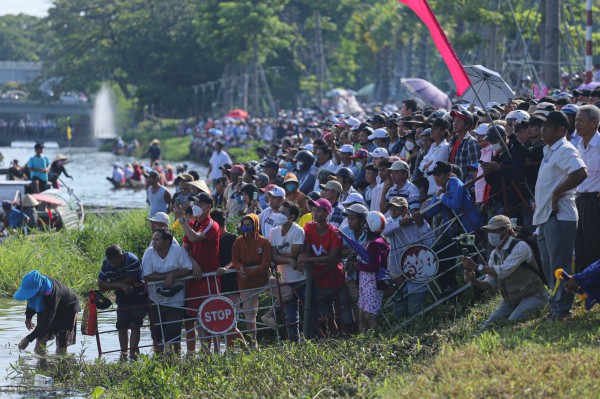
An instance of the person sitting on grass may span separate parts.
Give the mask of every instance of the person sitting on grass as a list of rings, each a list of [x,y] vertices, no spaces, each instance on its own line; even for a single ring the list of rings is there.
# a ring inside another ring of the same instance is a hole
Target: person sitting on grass
[[[117,244],[106,247],[105,258],[98,276],[98,289],[103,290],[114,290],[116,295],[117,313],[116,327],[118,334],[121,353],[121,359],[126,359],[129,351],[129,356],[134,360],[139,353],[140,328],[147,313],[147,305],[148,301],[147,294],[143,281],[141,264],[138,258],[132,253],[123,251]]]
[[[526,320],[547,304],[549,297],[543,282],[540,277],[539,266],[535,258],[533,249],[526,242],[516,239],[510,219],[502,214],[491,218],[487,224],[480,229],[486,231],[489,243],[494,249],[491,254],[487,265],[481,264],[477,265],[471,258],[463,256],[463,263],[465,279],[478,289],[494,291],[498,286],[502,294],[503,299],[484,325],[485,330],[497,321],[506,318],[510,321],[519,321]],[[484,275],[485,279],[481,280],[476,278],[476,271]]]

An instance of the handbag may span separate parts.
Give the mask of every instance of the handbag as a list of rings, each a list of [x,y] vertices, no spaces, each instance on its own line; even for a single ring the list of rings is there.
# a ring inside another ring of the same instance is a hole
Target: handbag
[[[81,325],[81,331],[82,335],[86,335],[91,336],[96,335],[97,331],[97,310],[95,298],[95,290],[91,290],[89,294],[87,302],[85,303]]]

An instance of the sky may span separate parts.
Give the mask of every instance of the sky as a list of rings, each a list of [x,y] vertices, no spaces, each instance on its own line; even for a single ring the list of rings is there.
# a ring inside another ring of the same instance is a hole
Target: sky
[[[51,0],[0,0],[0,15],[13,14],[18,14],[22,13],[35,16],[42,17],[47,15],[47,11],[51,4]]]

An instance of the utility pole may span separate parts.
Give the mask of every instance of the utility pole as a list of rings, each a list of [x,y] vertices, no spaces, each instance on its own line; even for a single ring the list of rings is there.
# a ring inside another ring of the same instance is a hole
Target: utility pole
[[[544,59],[546,63],[543,65],[544,75],[543,79],[549,89],[560,87],[559,73],[560,65],[560,22],[561,0],[546,0],[545,36],[545,55]]]
[[[586,44],[585,48],[586,50],[585,59],[585,63],[586,71],[585,80],[586,84],[591,82],[593,78],[592,40],[592,0],[587,0],[586,5]]]
[[[258,42],[257,37],[254,37],[253,46],[253,70],[252,81],[253,93],[252,112],[257,116],[261,114],[260,109],[259,76],[259,70],[258,66],[259,62],[258,57]]]
[[[315,13],[315,39],[317,67],[317,89],[316,98],[318,107],[322,106],[324,91],[325,67],[323,46],[321,32],[321,20],[320,11],[316,10]]]

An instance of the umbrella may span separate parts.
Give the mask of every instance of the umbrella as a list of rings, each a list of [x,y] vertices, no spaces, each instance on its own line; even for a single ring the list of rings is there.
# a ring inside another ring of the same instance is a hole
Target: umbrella
[[[511,99],[515,98],[514,92],[497,72],[491,70],[479,65],[464,66],[464,68],[471,81],[471,85],[462,96],[463,100],[471,103],[480,102],[482,106],[490,102],[506,103]]]
[[[249,118],[249,115],[247,111],[240,109],[236,109],[229,111],[227,115],[225,116],[235,119],[245,119]]]
[[[373,95],[375,90],[375,83],[369,83],[358,90],[357,95],[358,96],[364,97],[368,97]]]
[[[210,128],[208,131],[209,134],[217,136],[221,136],[223,134],[222,130],[215,128]]]
[[[410,92],[418,96],[426,102],[437,107],[448,109],[451,109],[452,104],[448,96],[437,87],[431,83],[425,80],[416,78],[402,78],[401,82]]]
[[[600,87],[600,81],[593,81],[589,83],[581,86],[576,89],[580,90],[593,90],[597,87]]]
[[[356,92],[352,90],[340,88],[337,88],[330,90],[324,95],[327,97],[345,97],[349,95],[356,95]]]

